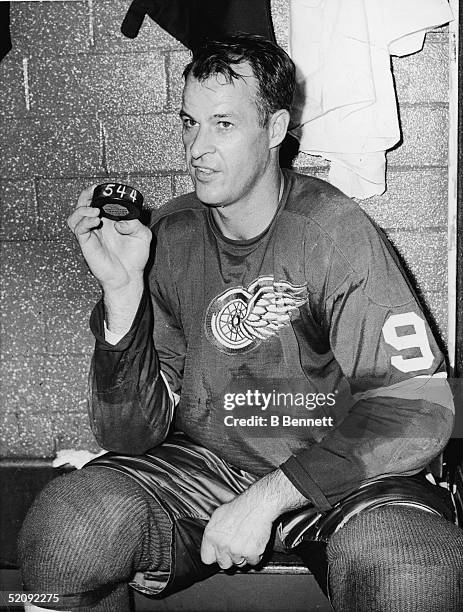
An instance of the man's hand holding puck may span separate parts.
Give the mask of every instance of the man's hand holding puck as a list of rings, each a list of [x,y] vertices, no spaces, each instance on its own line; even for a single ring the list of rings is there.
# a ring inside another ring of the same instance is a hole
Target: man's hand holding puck
[[[86,262],[103,289],[106,311],[108,328],[115,333],[125,333],[129,329],[143,292],[143,274],[149,255],[151,236],[151,231],[137,220],[115,221],[105,218],[100,218],[100,210],[90,206],[95,184],[81,193],[76,208],[68,219],[68,224],[78,241]]]

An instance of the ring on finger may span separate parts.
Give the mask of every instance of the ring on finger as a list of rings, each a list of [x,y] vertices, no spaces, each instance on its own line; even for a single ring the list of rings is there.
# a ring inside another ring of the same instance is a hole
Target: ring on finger
[[[247,561],[244,557],[242,560],[234,564],[238,567],[244,567],[247,563]]]

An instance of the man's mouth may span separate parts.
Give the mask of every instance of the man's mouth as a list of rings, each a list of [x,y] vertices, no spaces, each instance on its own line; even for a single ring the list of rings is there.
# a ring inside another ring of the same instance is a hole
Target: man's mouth
[[[195,166],[193,166],[194,172],[195,177],[200,180],[203,179],[207,179],[213,176],[217,171],[207,167]]]

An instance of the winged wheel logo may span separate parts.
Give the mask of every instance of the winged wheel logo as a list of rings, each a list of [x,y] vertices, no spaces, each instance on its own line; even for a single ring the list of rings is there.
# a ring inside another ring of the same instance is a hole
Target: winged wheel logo
[[[267,339],[277,334],[279,330],[290,323],[290,313],[305,304],[308,298],[307,287],[303,285],[295,286],[285,281],[275,281],[272,276],[264,276],[254,281],[247,288],[237,287],[228,290],[212,300],[206,312],[205,327],[207,338],[220,350],[228,354],[248,351]]]

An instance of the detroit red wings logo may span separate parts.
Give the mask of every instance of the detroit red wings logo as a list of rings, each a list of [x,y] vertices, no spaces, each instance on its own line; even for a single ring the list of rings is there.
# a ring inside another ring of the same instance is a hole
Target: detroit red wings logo
[[[308,296],[306,285],[295,286],[285,281],[275,281],[273,277],[267,276],[259,278],[250,284],[248,288],[238,287],[227,290],[212,301],[206,311],[205,328],[207,338],[221,351],[230,354],[248,351],[267,339],[277,334],[279,330],[290,323],[290,313],[307,302]]]

